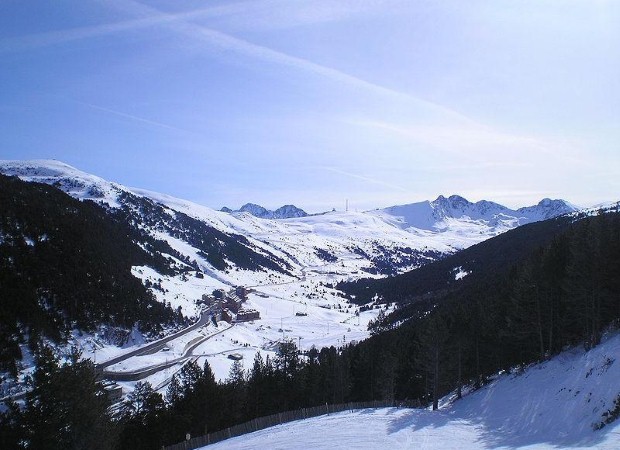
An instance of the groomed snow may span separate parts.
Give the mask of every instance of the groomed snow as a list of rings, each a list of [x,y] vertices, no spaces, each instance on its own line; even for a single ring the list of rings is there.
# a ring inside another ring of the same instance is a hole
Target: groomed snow
[[[620,422],[615,422],[595,432],[592,425],[600,422],[603,413],[613,407],[613,402],[620,392],[620,335],[616,335],[587,353],[577,347],[542,364],[533,366],[519,374],[504,374],[491,383],[457,401],[447,398],[439,411],[388,408],[339,413],[290,423],[231,439],[203,448],[207,450],[246,450],[259,448],[280,449],[437,449],[548,449],[569,448],[573,450],[591,448],[612,450],[620,448]]]
[[[586,449],[617,450],[620,446],[620,426],[593,433],[591,437],[574,445],[565,445],[554,442],[537,442],[527,443],[528,439],[524,437],[521,444],[515,444],[505,439],[501,431],[488,430],[483,423],[479,423],[454,417],[444,411],[435,412],[389,408],[339,413],[287,424],[260,431],[249,435],[231,439],[202,448],[206,450],[300,449],[327,450],[377,449],[404,450],[414,449],[455,450],[482,449],[533,449],[548,450],[568,447],[572,450]]]

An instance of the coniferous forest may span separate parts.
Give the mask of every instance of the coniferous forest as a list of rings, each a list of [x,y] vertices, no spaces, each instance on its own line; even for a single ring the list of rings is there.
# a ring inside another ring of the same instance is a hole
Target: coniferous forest
[[[59,409],[66,408],[66,426],[56,431],[61,448],[83,448],[83,417],[70,414],[71,406],[81,398],[91,399],[93,412],[88,419],[94,430],[109,429],[109,439],[87,448],[137,448],[152,449],[182,441],[187,433],[196,436],[277,412],[325,404],[386,399],[409,400],[436,407],[439,398],[452,390],[459,394],[465,385],[475,388],[484,384],[490,376],[501,371],[519,370],[530,363],[543,360],[571,345],[596,346],[606,330],[618,326],[620,319],[620,214],[616,212],[573,219],[550,227],[558,230],[543,239],[526,230],[535,242],[545,243],[533,246],[513,264],[494,265],[493,270],[479,272],[467,282],[446,287],[442,281],[423,295],[412,296],[391,314],[382,314],[372,325],[373,335],[367,340],[340,348],[311,349],[301,354],[293,342],[282,342],[276,358],[257,356],[248,368],[235,361],[226,382],[216,382],[210,367],[187,364],[169,386],[165,397],[155,392],[148,383],[140,383],[119,411],[112,415],[97,393],[98,385],[93,377],[94,367],[87,362],[60,363],[44,348],[38,352],[39,361],[24,411],[12,406],[1,417],[2,448],[51,448],[49,442],[38,443],[39,427],[53,426],[49,422]],[[484,242],[488,254],[493,255],[493,241],[499,242],[494,251],[502,252],[501,238]],[[68,389],[65,374],[83,371]],[[381,299],[387,303],[393,301],[384,286]]]
[[[166,243],[154,239],[134,228],[130,228],[123,220],[122,213],[109,211],[92,202],[75,200],[55,187],[42,184],[24,182],[16,178],[0,175],[0,293],[0,368],[16,372],[16,362],[22,357],[18,344],[26,340],[32,349],[36,348],[43,337],[61,343],[73,329],[92,330],[102,324],[127,328],[137,325],[146,332],[158,333],[164,325],[174,325],[182,322],[182,316],[156,300],[137,278],[131,275],[131,266],[148,265],[163,273],[171,272],[170,264],[155,249],[163,250],[168,254],[176,254]],[[140,247],[136,242],[145,242],[145,248]]]

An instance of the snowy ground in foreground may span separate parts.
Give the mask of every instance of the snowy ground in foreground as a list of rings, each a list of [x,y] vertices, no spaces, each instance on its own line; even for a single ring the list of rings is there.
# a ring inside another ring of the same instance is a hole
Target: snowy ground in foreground
[[[613,401],[620,393],[620,335],[616,335],[588,353],[576,348],[542,364],[536,365],[518,375],[503,375],[485,387],[453,403],[446,402],[439,411],[386,408],[346,412],[289,423],[225,441],[205,448],[209,450],[266,448],[273,449],[364,449],[387,448],[391,450],[415,448],[430,449],[532,449],[583,448],[620,449],[620,420],[595,432],[591,425],[600,422],[603,413],[613,407]]]
[[[497,430],[487,429],[487,424],[463,419],[448,411],[430,412],[432,411],[386,408],[382,409],[339,413],[283,425],[260,431],[249,435],[231,439],[203,448],[207,450],[248,450],[261,448],[274,450],[303,448],[308,449],[452,449],[528,448],[533,449],[549,449],[566,448],[561,442],[530,442],[526,436],[520,441]],[[586,442],[577,443],[569,448],[576,450],[580,448],[616,449],[620,448],[620,426],[613,429],[603,429]]]

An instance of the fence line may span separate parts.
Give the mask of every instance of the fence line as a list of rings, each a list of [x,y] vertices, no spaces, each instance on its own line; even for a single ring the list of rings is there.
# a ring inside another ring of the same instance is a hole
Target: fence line
[[[185,441],[169,446],[163,448],[163,450],[191,450],[228,439],[257,431],[274,426],[298,420],[339,412],[370,408],[394,407],[413,408],[419,407],[420,403],[416,401],[407,401],[403,402],[395,401],[373,401],[369,402],[355,402],[332,405],[327,404],[323,405],[278,413],[260,418],[256,418],[244,423],[201,436],[195,437]]]

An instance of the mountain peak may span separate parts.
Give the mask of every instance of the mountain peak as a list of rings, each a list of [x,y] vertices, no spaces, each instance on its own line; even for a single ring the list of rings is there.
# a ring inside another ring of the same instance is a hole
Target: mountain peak
[[[536,205],[515,210],[491,201],[483,200],[473,203],[459,195],[454,194],[447,197],[441,194],[434,201],[426,201],[405,205],[389,207],[378,211],[383,215],[403,229],[413,229],[435,231],[444,231],[453,228],[459,232],[469,229],[476,229],[481,233],[491,236],[523,224],[548,219],[578,210],[578,208],[563,200],[543,199]]]
[[[447,197],[443,195],[439,195],[435,200],[430,203],[434,204],[445,204],[453,206],[467,205],[471,205],[472,203],[463,197],[459,195],[454,194]]]
[[[303,210],[299,208],[294,205],[285,205],[277,209],[274,213],[276,217],[274,218],[289,218],[306,217],[308,214]]]
[[[225,207],[221,209],[222,212],[233,213],[239,213],[241,212],[248,213],[256,217],[266,219],[283,219],[305,217],[309,215],[305,211],[293,205],[285,205],[273,211],[265,208],[260,205],[252,203],[245,203],[239,210],[235,210]]]
[[[470,203],[469,201],[462,197],[458,195],[454,195],[454,194],[447,199],[450,200],[452,202],[463,202]]]
[[[543,198],[537,205],[520,208],[516,211],[524,215],[536,217],[537,220],[543,220],[576,211],[580,209],[562,199],[557,199]]]
[[[438,216],[451,217],[459,217],[467,212],[474,205],[466,199],[458,195],[452,195],[447,198],[440,194],[431,204]]]
[[[271,218],[269,216],[271,212],[265,208],[257,204],[251,203],[245,203],[239,210],[239,212],[246,212],[251,214],[257,217],[266,218]]]

